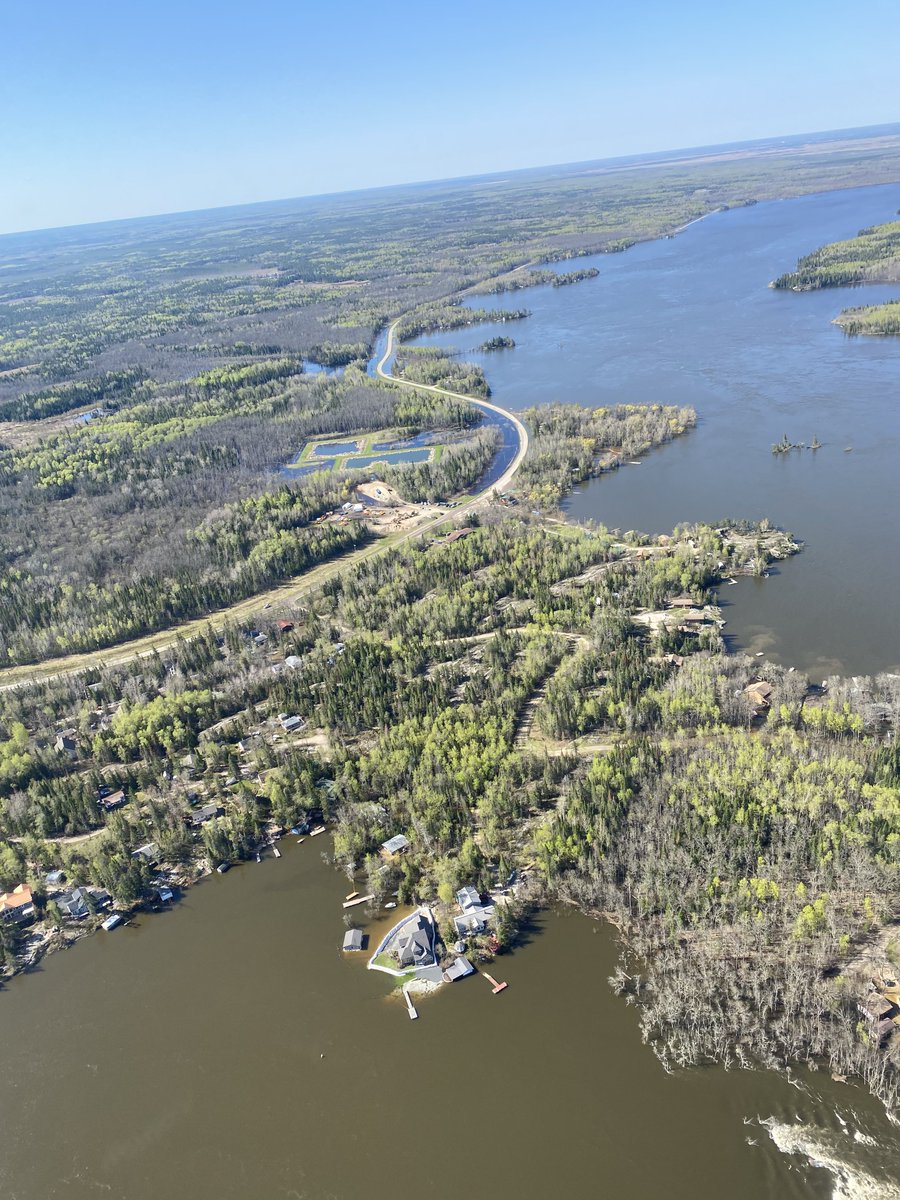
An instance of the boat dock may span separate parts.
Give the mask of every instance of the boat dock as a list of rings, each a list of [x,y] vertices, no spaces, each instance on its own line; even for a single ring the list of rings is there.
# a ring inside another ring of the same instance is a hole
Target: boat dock
[[[402,990],[406,1003],[410,1019],[414,1020],[418,1018],[418,1013],[405,986]]]
[[[497,982],[492,976],[486,972],[483,972],[484,976],[492,986],[492,993],[497,994],[507,988],[507,982]]]
[[[345,910],[374,900],[374,894],[369,894],[364,896],[358,896],[354,899],[345,900],[342,905]]]
[[[277,846],[273,842],[271,846],[275,858],[277,859],[281,857],[281,852]]]

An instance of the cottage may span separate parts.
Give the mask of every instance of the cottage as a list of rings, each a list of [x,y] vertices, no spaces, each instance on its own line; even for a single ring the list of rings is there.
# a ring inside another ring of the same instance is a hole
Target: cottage
[[[173,901],[175,896],[173,889],[167,885],[163,884],[158,887],[157,892],[157,898],[159,903],[168,903]]]
[[[140,858],[152,864],[156,862],[159,854],[159,848],[156,843],[150,842],[139,847],[130,853],[132,858]]]
[[[383,857],[389,860],[409,847],[409,841],[403,834],[398,834],[384,842],[381,847],[381,853]]]
[[[278,719],[284,731],[288,733],[298,731],[304,727],[305,723],[304,719],[298,715],[279,714]]]
[[[63,914],[73,920],[82,920],[88,917],[93,910],[92,901],[86,889],[82,887],[74,887],[60,896],[57,901],[58,906]]]
[[[66,878],[65,872],[60,869],[55,869],[47,873],[46,880],[47,884],[51,886],[58,886],[64,883]]]
[[[466,886],[459,890],[456,895],[457,901],[463,912],[470,911],[477,908],[481,908],[481,897],[474,887],[470,886]]]
[[[98,800],[98,805],[107,813],[114,811],[123,806],[126,802],[126,797],[124,791],[120,790],[111,793],[102,787]],[[106,790],[106,794],[101,794]]]
[[[431,965],[434,961],[432,946],[431,925],[422,916],[418,916],[403,927],[396,940],[396,950],[399,966],[416,968]]]
[[[345,933],[343,941],[342,950],[346,952],[351,952],[362,951],[364,947],[364,936],[361,930],[357,929],[350,929]]]
[[[453,982],[474,973],[474,968],[468,960],[463,955],[459,955],[443,972],[443,978],[445,982]]]
[[[453,543],[465,537],[474,531],[472,527],[465,527],[461,528],[455,529],[444,539],[448,543]]]
[[[195,829],[200,827],[208,821],[223,815],[224,809],[219,805],[215,803],[210,803],[196,810],[190,814],[187,819],[191,827]]]
[[[35,915],[35,909],[31,887],[24,883],[18,885],[10,892],[0,893],[0,919],[16,924],[23,924],[32,920]]]
[[[763,711],[769,708],[773,691],[772,685],[765,681],[759,681],[748,686],[745,690],[745,694],[753,707],[758,712]]]
[[[76,731],[73,728],[59,732],[54,744],[56,751],[72,758],[76,757],[77,753]]]
[[[285,635],[293,631],[294,627],[294,622],[287,620],[281,619],[276,622],[276,627],[281,635]]]

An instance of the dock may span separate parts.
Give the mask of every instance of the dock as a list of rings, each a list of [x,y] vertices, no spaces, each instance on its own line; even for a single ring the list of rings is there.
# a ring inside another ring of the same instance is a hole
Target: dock
[[[492,986],[492,993],[497,994],[507,988],[508,986],[507,982],[497,982],[492,976],[486,972],[483,972],[484,976]]]
[[[374,894],[369,894],[364,896],[357,896],[357,898],[343,901],[342,906],[345,910],[374,900]]]
[[[355,899],[359,896],[359,891],[353,891],[345,896],[345,900],[348,901]]]
[[[311,831],[309,836],[312,837],[318,836],[326,831],[326,827],[323,825]]]
[[[406,1003],[410,1019],[414,1020],[418,1018],[418,1013],[405,986],[402,990]]]
[[[271,847],[273,851],[273,854],[276,859],[281,857],[281,852],[277,846],[272,842]]]

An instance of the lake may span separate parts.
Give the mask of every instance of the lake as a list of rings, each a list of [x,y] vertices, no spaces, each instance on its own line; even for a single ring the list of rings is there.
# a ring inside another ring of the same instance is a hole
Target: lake
[[[900,666],[900,627],[891,598],[900,587],[897,513],[900,509],[900,338],[849,338],[830,322],[843,307],[900,296],[900,285],[828,290],[801,294],[770,290],[768,283],[817,246],[893,218],[900,206],[900,186],[890,185],[768,203],[711,216],[670,239],[639,245],[622,254],[598,255],[559,268],[598,266],[599,277],[559,289],[549,286],[466,302],[511,310],[527,306],[533,315],[512,326],[515,350],[479,354],[475,348],[499,328],[491,324],[417,338],[413,344],[448,346],[483,367],[497,404],[516,411],[544,402],[691,404],[701,418],[696,431],[629,467],[580,487],[566,504],[570,516],[616,528],[662,532],[680,522],[767,517],[805,542],[804,552],[766,580],[743,581],[721,594],[734,644],[808,671],[816,680],[830,673],[869,673]],[[786,433],[792,442],[822,441],[823,449],[773,456],[770,447]]]
[[[805,1200],[832,1195],[834,1172],[808,1165],[808,1153],[853,1171],[861,1197],[897,1198],[900,1165],[889,1125],[861,1090],[802,1072],[798,1089],[778,1075],[713,1068],[666,1075],[639,1036],[637,1013],[607,987],[616,956],[609,928],[567,909],[544,913],[517,952],[499,958],[492,970],[510,986],[496,997],[483,977],[470,977],[418,1001],[420,1019],[411,1023],[385,976],[365,970],[365,955],[342,956],[344,878],[322,860],[324,839],[297,845],[292,837],[282,842],[283,859],[249,863],[199,884],[170,912],[142,915],[135,926],[88,938],[0,991],[3,1067],[0,1083],[0,1194],[6,1200],[83,1200],[104,1194],[121,1200],[287,1198],[310,1200],[388,1200],[408,1185],[436,1200],[457,1200],[461,1194],[543,1200],[549,1195],[659,1195],[668,1199]],[[803,1155],[787,1157],[758,1119],[773,1118],[778,1139],[802,1147]],[[373,946],[393,914],[372,928]]]

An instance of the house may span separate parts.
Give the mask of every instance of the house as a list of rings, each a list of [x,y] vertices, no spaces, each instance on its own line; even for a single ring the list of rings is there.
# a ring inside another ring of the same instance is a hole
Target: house
[[[421,915],[406,924],[398,935],[396,941],[396,951],[400,967],[419,967],[431,965],[434,961],[431,926]]]
[[[289,669],[293,670],[300,666],[302,661],[300,657],[296,655],[287,655],[284,661],[284,666]]]
[[[294,627],[294,622],[287,620],[281,619],[276,621],[276,628],[281,635],[285,635],[293,631]]]
[[[474,968],[468,960],[463,955],[459,955],[443,972],[443,978],[445,982],[453,982],[474,973]]]
[[[466,886],[458,891],[456,895],[457,901],[460,907],[464,913],[471,910],[481,908],[481,897],[474,887],[470,886]]]
[[[350,929],[345,933],[343,941],[342,950],[346,952],[362,951],[364,947],[364,936],[361,930],[357,929]]]
[[[173,889],[167,885],[163,884],[157,888],[157,898],[160,903],[168,903],[173,901],[175,897],[175,894]]]
[[[98,805],[107,813],[114,811],[123,806],[126,802],[126,797],[124,791],[120,790],[113,792],[109,792],[105,795],[101,794],[98,799]],[[107,789],[101,788],[101,793]]]
[[[493,914],[493,908],[488,914],[488,910],[481,908],[453,918],[454,926],[458,936],[463,937],[484,932],[487,928],[488,916]]]
[[[61,753],[73,758],[77,756],[76,730],[72,729],[68,729],[60,732],[56,738],[54,745],[57,752]]]
[[[398,834],[384,842],[381,847],[381,853],[383,857],[390,860],[410,846],[409,840],[402,834]]]
[[[135,849],[131,854],[131,858],[141,858],[151,864],[156,863],[160,849],[156,843],[150,842]]]
[[[94,905],[97,909],[108,908],[112,903],[112,896],[106,889],[98,887],[87,889]]]
[[[0,893],[0,919],[17,924],[22,924],[31,921],[35,915],[35,909],[31,887],[26,884],[19,884],[10,892]]]
[[[208,821],[223,815],[224,809],[216,803],[210,803],[192,812],[187,818],[188,822],[192,828],[196,829],[200,827]]]
[[[452,543],[465,537],[474,531],[472,527],[465,527],[461,528],[455,529],[443,540],[448,543]]]
[[[290,715],[282,713],[277,716],[284,732],[291,732],[298,731],[304,727],[305,723],[304,719],[298,715]]]
[[[750,703],[757,713],[765,710],[769,708],[773,689],[771,684],[765,681],[759,681],[748,686],[744,691]]]
[[[89,916],[93,910],[92,898],[84,887],[74,887],[61,895],[57,900],[58,906],[63,914],[73,920],[82,920]]]

